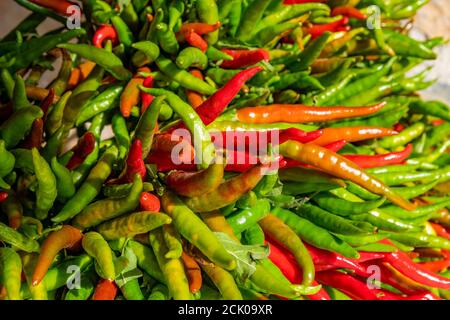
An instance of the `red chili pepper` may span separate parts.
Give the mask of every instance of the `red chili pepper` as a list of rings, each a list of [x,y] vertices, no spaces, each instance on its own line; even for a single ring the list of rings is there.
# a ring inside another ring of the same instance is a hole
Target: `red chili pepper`
[[[188,31],[184,36],[184,38],[189,45],[195,47],[199,49],[203,52],[207,52],[206,51],[208,47],[208,43],[197,33],[193,31]]]
[[[204,35],[215,31],[219,29],[220,27],[220,22],[218,22],[214,24],[210,24],[198,22],[193,22],[195,23],[186,23],[181,26],[180,30],[177,34],[177,38],[180,40],[179,38],[190,32],[194,32],[199,35]]]
[[[126,170],[124,175],[118,179],[124,182],[132,182],[135,175],[138,174],[140,175],[142,180],[144,180],[146,175],[146,169],[142,153],[142,142],[138,139],[134,139],[131,145],[126,162]]]
[[[222,49],[221,51],[233,57],[233,60],[223,61],[221,65],[222,68],[231,69],[236,69],[251,66],[259,62],[264,61],[270,61],[270,55],[268,51],[264,49],[244,50],[240,50]]]
[[[448,230],[439,224],[430,222],[437,235],[439,236],[450,240],[450,233],[447,231]]]
[[[445,258],[441,260],[435,261],[430,261],[419,263],[419,264],[422,268],[431,272],[439,273],[446,269],[450,267],[450,251],[448,250],[442,250],[442,252]]]
[[[446,122],[444,121],[446,120],[440,119],[436,119],[438,120],[433,120],[432,122],[433,126],[438,126]]]
[[[159,212],[161,206],[159,198],[155,195],[151,193],[147,192],[142,192],[140,196],[140,209],[143,211]]]
[[[95,47],[102,48],[103,48],[103,42],[107,40],[111,40],[114,46],[118,44],[118,35],[116,30],[112,25],[102,24],[95,32],[92,41]]]
[[[398,124],[395,124],[393,129],[398,132],[400,132],[404,130],[405,128],[406,127],[402,124],[400,123],[396,123]]]
[[[8,197],[8,193],[3,191],[1,191],[0,194],[0,203],[4,202]]]
[[[203,103],[204,99],[203,95],[195,91],[190,90],[186,90],[186,93],[187,99],[190,105],[195,109],[197,108]],[[203,81],[204,79],[203,75],[201,71],[197,69],[193,69],[189,71],[191,72],[190,73],[197,78]]]
[[[332,9],[331,14],[331,16],[336,16],[340,15],[361,20],[367,19],[367,16],[358,9],[354,7],[350,6],[339,6],[341,7],[336,7]]]
[[[73,155],[68,162],[66,166],[69,170],[73,170],[83,163],[87,156],[94,150],[96,141],[95,136],[90,132],[86,132],[79,140],[77,145],[73,150]]]
[[[45,119],[48,113],[50,106],[53,104],[55,96],[55,90],[54,88],[50,88],[48,94],[44,100],[42,101],[40,106],[44,113],[44,119]]]
[[[141,91],[140,90],[141,100],[141,113],[144,113],[146,110],[150,105],[154,99],[154,96],[148,93]],[[152,76],[149,76],[144,79],[143,86],[147,88],[151,88],[153,87],[154,79]]]
[[[427,286],[449,290],[450,288],[450,279],[448,279],[439,275],[424,269],[420,265],[413,262],[404,252],[399,251],[394,253],[385,254],[384,261],[387,262],[407,277],[419,283]],[[392,244],[387,240],[382,240],[383,243]]]
[[[50,9],[60,14],[65,16],[69,16],[72,12],[68,12],[69,8],[70,7],[74,5],[75,4],[64,0],[32,0],[30,1],[36,4]]]
[[[44,122],[42,118],[37,118],[39,119],[34,120],[32,126],[32,127],[28,135],[21,144],[21,147],[27,149],[31,149],[35,148],[40,149],[42,145],[43,140],[44,128]]]
[[[413,145],[409,144],[403,150],[399,152],[395,152],[379,155],[344,155],[344,157],[352,161],[362,168],[371,168],[389,165],[399,164],[406,160],[411,154],[413,149]]]
[[[239,92],[246,81],[253,77],[257,73],[263,69],[260,67],[254,67],[242,71],[237,74],[231,79],[220,89],[211,96],[199,106],[196,110],[205,125],[207,125],[214,121],[223,111]]]
[[[101,279],[98,283],[95,289],[94,293],[92,297],[92,300],[114,300],[117,294],[118,289],[117,286],[114,281],[109,280],[105,279]]]
[[[312,26],[306,28],[306,33],[311,34],[312,39],[314,39],[326,32],[334,32],[341,31],[340,28],[343,27],[348,24],[349,20],[348,16],[341,19],[327,24],[323,24],[311,25]]]
[[[9,118],[13,113],[13,108],[11,103],[7,103],[9,104],[3,105],[0,108],[0,124],[1,124]]]

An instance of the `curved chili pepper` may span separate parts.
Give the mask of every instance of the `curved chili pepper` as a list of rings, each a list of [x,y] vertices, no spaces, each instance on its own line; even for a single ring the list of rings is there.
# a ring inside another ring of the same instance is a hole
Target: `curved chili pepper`
[[[376,194],[383,195],[397,205],[407,210],[414,210],[415,206],[398,195],[376,178],[372,177],[360,169],[357,165],[341,156],[322,147],[311,144],[302,144],[291,140],[280,145],[280,154],[286,157],[312,165],[324,171],[337,177],[347,179],[359,185]]]
[[[142,192],[139,199],[140,209],[143,211],[159,212],[160,210],[160,206],[161,206],[159,198],[155,195],[151,193],[147,192]]]
[[[124,89],[121,95],[120,100],[120,110],[123,117],[127,118],[130,116],[132,107],[139,105],[140,93],[139,86],[144,84],[144,78],[138,74],[130,80]],[[150,68],[141,68],[138,72],[150,72]]]
[[[219,29],[220,27],[220,22],[219,22],[212,24],[205,23],[201,22],[194,22],[192,23],[186,23],[182,25],[178,34],[177,33],[178,37],[182,37],[186,34],[190,32],[194,32],[199,35],[204,35],[215,31]]]
[[[363,20],[367,19],[367,16],[358,9],[354,7],[350,6],[340,6],[338,7],[334,7],[331,12],[331,16],[337,16],[342,15],[350,18],[354,18],[359,20]]]
[[[77,144],[73,150],[73,155],[70,159],[66,165],[66,169],[72,170],[76,169],[80,165],[81,165],[86,158],[93,152],[95,147],[96,141],[94,134],[88,131],[80,138]]]
[[[65,225],[59,230],[51,232],[44,241],[41,247],[40,254],[33,273],[32,279],[33,287],[39,284],[45,275],[54,258],[60,250],[73,247],[73,246],[77,245],[82,238],[82,234],[80,230],[69,225]]]
[[[112,45],[115,46],[119,43],[118,36],[116,30],[112,25],[108,25],[104,24],[99,27],[95,32],[92,41],[94,46],[98,48],[103,48],[103,45],[106,40],[108,40],[112,41]]]
[[[362,168],[371,168],[389,165],[400,164],[402,163],[409,157],[413,150],[412,144],[408,144],[403,150],[399,152],[395,152],[384,154],[371,156],[367,155],[344,155],[344,157],[353,162]]]
[[[105,279],[100,279],[95,289],[94,293],[92,297],[92,300],[114,300],[117,294],[118,288],[114,281],[109,280]]]
[[[21,147],[27,149],[32,149],[34,148],[39,149],[42,147],[44,130],[44,122],[42,118],[41,118],[34,120],[29,134],[21,144]]]
[[[204,100],[202,95],[194,91],[190,90],[186,90],[186,93],[187,99],[190,105],[195,109],[199,107],[203,102]],[[204,80],[201,70],[194,69],[190,71],[191,74],[198,78],[202,80]]]
[[[326,24],[322,24],[310,25],[312,26],[306,28],[306,33],[311,35],[312,39],[314,39],[320,36],[326,32],[334,32],[341,31],[341,29],[347,25],[349,21],[348,17],[344,16],[342,19]]]
[[[391,129],[384,128],[378,127],[342,127],[340,128],[326,128],[322,129],[323,133],[319,138],[311,142],[317,145],[323,146],[335,142],[339,140],[345,140],[348,142],[355,142],[367,140],[382,137],[389,136],[398,134],[397,132]]]
[[[100,270],[101,270],[100,275],[104,278],[111,281],[115,279],[116,276],[114,262],[114,254],[106,241],[99,233],[90,231],[83,236],[82,242],[82,246],[88,255],[94,258],[97,263]]]
[[[143,181],[146,176],[146,169],[143,157],[141,140],[137,139],[134,139],[130,147],[126,161],[126,167],[123,175],[119,179],[120,183],[132,182],[136,174],[140,176]]]
[[[221,51],[226,54],[232,57],[234,60],[227,60],[222,62],[221,67],[227,69],[235,69],[248,67],[262,61],[270,61],[270,56],[269,52],[263,49],[245,50],[240,50],[222,49]]]
[[[190,46],[200,49],[202,52],[206,52],[206,51],[208,47],[208,43],[197,33],[193,31],[189,31],[185,33],[184,37],[186,41],[187,42],[188,42]]]
[[[181,257],[186,273],[189,283],[190,292],[194,294],[200,290],[202,286],[202,277],[201,270],[198,264],[193,257],[190,256],[184,252],[183,252]]]
[[[281,122],[296,123],[319,122],[336,120],[346,118],[359,117],[369,115],[375,113],[383,108],[387,104],[383,102],[381,103],[367,107],[310,107],[302,105],[278,104],[266,106],[258,106],[239,109],[237,112],[237,119],[242,122],[247,123],[272,123]]]
[[[74,4],[68,1],[64,0],[29,0],[32,2],[36,4],[50,9],[60,14],[65,16],[69,16],[71,14],[70,7],[74,5]]]

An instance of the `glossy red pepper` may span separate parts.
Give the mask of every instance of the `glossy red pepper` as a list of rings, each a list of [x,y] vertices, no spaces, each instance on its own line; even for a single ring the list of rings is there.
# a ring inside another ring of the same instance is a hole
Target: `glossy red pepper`
[[[5,201],[8,197],[8,193],[3,191],[0,191],[0,203]]]
[[[112,42],[113,46],[117,45],[119,43],[118,36],[116,29],[111,25],[102,24],[95,32],[92,41],[95,47],[99,48],[103,48],[104,41],[109,40],[113,41]]]
[[[312,25],[306,28],[305,33],[311,34],[312,39],[314,39],[326,32],[334,32],[343,31],[347,30],[346,26],[349,22],[349,18],[347,17],[343,17],[342,19],[326,24],[320,24]]]
[[[160,201],[158,197],[155,195],[151,193],[147,192],[142,192],[140,196],[140,201],[139,199],[140,205],[140,210],[144,211],[159,212],[161,207]]]
[[[126,162],[126,170],[124,175],[118,179],[123,182],[127,182],[129,183],[133,181],[135,175],[138,174],[140,175],[142,180],[144,180],[146,175],[146,169],[142,153],[142,142],[138,139],[134,139],[131,145]]]
[[[401,151],[378,155],[344,155],[344,157],[352,161],[362,168],[371,168],[389,165],[400,164],[404,162],[411,154],[413,149],[413,145],[409,144]]]
[[[450,267],[450,251],[448,250],[442,250],[442,254],[444,255],[444,259],[435,261],[432,261],[422,262],[418,264],[424,269],[431,272],[438,273]]]
[[[36,4],[50,9],[60,14],[65,16],[69,16],[72,12],[68,9],[75,4],[65,0],[29,0],[32,2]]]
[[[222,49],[221,51],[227,54],[233,58],[233,60],[222,61],[221,67],[227,69],[236,69],[248,67],[262,61],[270,61],[270,55],[268,51],[264,49],[244,50],[240,50]]]
[[[184,38],[189,45],[195,47],[199,49],[203,52],[207,52],[206,51],[208,47],[208,43],[197,33],[193,31],[188,31],[184,36]]]
[[[89,154],[91,154],[95,147],[96,140],[94,134],[90,132],[86,132],[79,140],[77,145],[73,150],[73,155],[68,162],[66,166],[69,170],[73,170],[83,163],[83,162]]]
[[[439,224],[430,222],[437,235],[440,237],[442,237],[450,240],[450,233],[447,231],[448,230]]]
[[[340,15],[361,20],[367,19],[367,16],[358,9],[354,7],[350,6],[340,6],[332,9],[331,14],[331,16],[336,16]]]
[[[180,30],[177,34],[177,38],[183,37],[186,33],[193,32],[194,32],[199,35],[204,35],[215,31],[219,29],[220,27],[220,22],[218,22],[214,24],[210,24],[198,22],[195,22],[191,23],[186,23],[181,26]]]

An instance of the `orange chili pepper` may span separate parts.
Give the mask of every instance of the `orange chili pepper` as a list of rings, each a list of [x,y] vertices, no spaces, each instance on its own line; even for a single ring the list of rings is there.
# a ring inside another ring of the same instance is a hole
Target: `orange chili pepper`
[[[81,72],[79,68],[77,67],[78,68],[73,68],[70,75],[68,80],[67,87],[68,90],[72,89],[77,86],[77,85],[80,81],[81,77]]]
[[[193,31],[188,31],[184,36],[185,39],[191,46],[196,47],[202,51],[202,52],[206,52],[206,51],[208,47],[208,43],[197,33]]]
[[[290,140],[280,145],[279,151],[282,156],[311,165],[318,168],[324,172],[345,180],[349,180],[359,185],[373,193],[384,196],[392,202],[405,209],[410,211],[415,209],[415,205],[409,202],[393,191],[383,183],[365,172],[353,162],[340,155],[320,146],[312,144],[305,144],[295,141]]]
[[[101,279],[98,283],[95,289],[94,293],[92,297],[92,300],[114,300],[117,294],[118,289],[117,286],[114,281],[103,279]]]
[[[89,60],[87,60],[85,61],[79,65],[78,66],[79,69],[81,74],[81,78],[80,81],[85,80],[89,75],[92,71],[96,65],[95,63]]]
[[[215,31],[219,29],[220,27],[220,22],[213,24],[202,23],[198,22],[193,22],[195,23],[186,23],[181,26],[180,30],[177,34],[177,38],[183,37],[184,36],[189,32],[194,32],[199,35],[202,35],[210,33]]]
[[[204,100],[202,95],[194,91],[190,90],[186,90],[186,93],[189,104],[194,108],[196,108],[202,104]],[[191,74],[198,78],[202,80],[204,79],[202,74],[200,70],[194,69],[190,71]]]
[[[183,251],[181,258],[184,265],[185,270],[187,278],[188,278],[189,286],[191,293],[195,293],[199,291],[201,289],[202,283],[202,279],[201,270],[198,264],[193,257],[190,256],[184,252]]]
[[[32,280],[33,286],[38,285],[44,277],[55,257],[60,250],[72,247],[78,243],[82,238],[82,234],[80,230],[69,225],[64,225],[61,229],[51,232],[44,241],[41,247],[39,257],[35,268],[33,273]]]
[[[348,142],[355,142],[367,140],[387,136],[395,135],[398,133],[391,129],[379,127],[362,127],[352,127],[330,128],[326,128],[322,129],[323,133],[319,138],[311,142],[310,143],[322,146],[327,145],[334,142],[338,140],[345,140]]]
[[[147,192],[142,192],[140,196],[139,202],[140,204],[140,210],[144,211],[159,212],[161,206],[159,198],[155,195],[151,193]],[[147,238],[148,240],[148,235]]]
[[[36,4],[50,9],[60,14],[65,16],[69,16],[71,12],[68,12],[68,8],[73,5],[75,4],[64,0],[32,0],[30,1]]]
[[[128,82],[121,95],[120,100],[120,110],[123,117],[127,118],[130,116],[132,107],[138,105],[140,101],[140,90],[138,86],[143,85],[145,78],[138,74]],[[138,72],[150,72],[149,68],[144,67],[139,69]]]
[[[156,155],[161,154],[159,153],[171,154],[174,147],[180,147],[180,151],[179,156],[183,163],[191,163],[195,156],[194,149],[190,142],[180,137],[173,134],[159,134],[155,136],[152,148],[152,153],[156,153]]]
[[[350,6],[339,6],[341,7],[336,7],[332,9],[331,14],[331,16],[335,16],[342,15],[351,18],[353,18],[361,20],[367,19],[367,16],[358,9],[354,7]]]
[[[281,122],[296,123],[319,122],[328,121],[346,118],[359,117],[375,113],[384,107],[387,103],[383,102],[372,106],[364,107],[343,107],[339,106],[331,107],[314,107],[297,104],[276,104],[265,106],[246,107],[238,110],[237,115],[238,120],[245,123],[260,124],[264,124]]]

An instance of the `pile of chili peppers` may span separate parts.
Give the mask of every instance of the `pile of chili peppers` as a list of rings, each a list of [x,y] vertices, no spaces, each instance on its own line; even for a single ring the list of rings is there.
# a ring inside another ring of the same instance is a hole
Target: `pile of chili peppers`
[[[81,28],[64,29],[72,2],[57,0],[14,0],[31,13],[0,41],[0,299],[31,299],[100,300],[233,299],[263,300],[276,299],[434,300],[450,298],[450,108],[440,101],[425,101],[416,93],[432,84],[426,70],[411,77],[409,71],[424,61],[437,58],[433,48],[446,42],[441,37],[420,41],[408,37],[408,28],[418,9],[429,1],[349,0],[345,1],[247,0],[142,0],[120,1],[83,0]],[[36,28],[48,17],[62,23],[61,27],[37,37]],[[45,87],[40,79],[57,67],[58,75]],[[80,286],[69,286],[74,271],[80,271]],[[381,13],[374,16],[373,4]]]

